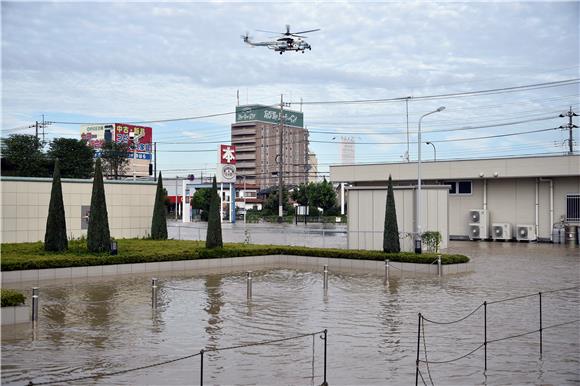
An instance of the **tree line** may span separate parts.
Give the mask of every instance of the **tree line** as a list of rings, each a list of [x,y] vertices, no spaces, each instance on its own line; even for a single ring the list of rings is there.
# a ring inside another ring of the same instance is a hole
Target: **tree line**
[[[88,179],[94,177],[95,150],[88,146],[86,141],[70,138],[55,138],[46,146],[34,135],[14,134],[2,139],[1,147],[2,153],[2,174],[6,176],[37,177],[51,177],[54,172],[55,159],[59,159],[60,174],[62,178],[69,178]],[[113,179],[118,179],[126,174],[129,164],[128,156],[130,151],[129,144],[107,141],[100,150],[104,175]]]

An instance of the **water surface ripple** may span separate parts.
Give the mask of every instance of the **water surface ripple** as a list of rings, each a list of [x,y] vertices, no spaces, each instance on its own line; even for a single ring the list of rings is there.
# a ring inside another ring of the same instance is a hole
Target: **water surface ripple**
[[[223,274],[169,273],[159,275],[159,307],[155,312],[151,308],[150,274],[41,283],[41,311],[38,329],[34,332],[28,324],[2,327],[2,385],[15,385],[63,379],[142,366],[196,353],[202,348],[216,348],[280,338],[328,329],[328,381],[332,385],[409,384],[414,383],[418,311],[433,321],[445,322],[459,319],[473,311],[483,302],[580,285],[580,249],[547,244],[485,243],[452,242],[449,251],[469,254],[475,263],[475,272],[444,277],[414,276],[392,279],[386,287],[379,275],[330,272],[328,293],[323,292],[321,272],[285,269],[254,271],[253,300],[247,301],[244,272]],[[580,323],[543,331],[543,357],[539,357],[539,333],[488,344],[488,372],[484,374],[483,348],[459,362],[420,367],[428,383],[429,373],[435,384],[455,385],[478,384],[578,384],[580,380]],[[323,340],[311,336],[269,345],[205,353],[204,374],[206,384],[304,384],[313,385],[322,383]],[[420,359],[433,361],[443,361],[464,355],[483,343],[483,307],[467,319],[452,325],[425,324]],[[487,306],[487,337],[491,340],[539,329],[538,296]],[[79,381],[73,384],[125,385],[142,384],[181,385],[199,383],[199,356],[167,365],[93,380]],[[580,290],[542,294],[543,326],[580,319]]]

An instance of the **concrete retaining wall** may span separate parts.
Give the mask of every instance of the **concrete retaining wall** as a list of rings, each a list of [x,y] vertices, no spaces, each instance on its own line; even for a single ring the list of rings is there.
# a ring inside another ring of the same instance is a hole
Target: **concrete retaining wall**
[[[29,322],[31,321],[31,311],[29,306],[18,306],[14,307],[1,307],[1,325],[8,325]]]
[[[385,270],[385,263],[381,261],[362,260],[286,255],[264,255],[243,257],[211,259],[205,259],[147,263],[65,268],[13,271],[2,272],[2,283],[36,283],[47,280],[113,276],[117,275],[177,271],[189,271],[193,270],[226,272],[248,268],[307,268],[322,269],[324,265],[328,265],[330,270],[346,272],[353,271],[374,273],[383,275]],[[406,274],[437,274],[437,265],[390,262],[390,276],[396,276]],[[464,264],[443,265],[443,274],[452,274],[473,271],[472,262]]]

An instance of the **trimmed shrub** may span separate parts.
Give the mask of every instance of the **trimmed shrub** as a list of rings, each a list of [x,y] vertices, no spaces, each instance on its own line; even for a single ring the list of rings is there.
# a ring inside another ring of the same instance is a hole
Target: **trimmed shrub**
[[[15,290],[9,289],[0,289],[1,307],[7,307],[18,306],[24,304],[26,297],[21,293]]]
[[[87,236],[87,247],[89,252],[97,253],[108,252],[110,249],[110,234],[103,179],[102,173],[101,160],[97,158],[95,169],[95,175],[93,183],[89,218]]]
[[[119,255],[95,255],[87,252],[82,241],[71,241],[69,245],[69,251],[64,253],[48,253],[43,250],[42,243],[32,243],[2,244],[1,271],[104,265],[170,261],[232,257],[287,254],[292,255],[383,261],[387,258],[394,262],[405,262],[423,264],[430,264],[437,260],[437,254],[433,253],[416,254],[409,252],[403,252],[387,254],[381,251],[352,250],[263,245],[236,243],[227,244],[223,247],[208,249],[203,247],[202,241],[171,240],[118,239]],[[452,264],[469,262],[469,258],[462,255],[450,255],[442,254],[442,264]]]
[[[220,210],[219,206],[221,201],[218,195],[217,190],[217,185],[215,176],[214,175],[210,196],[210,205],[209,212],[207,233],[206,240],[206,248],[210,249],[213,248],[223,248],[222,231],[221,227]]]
[[[62,193],[61,179],[60,174],[59,160],[57,158],[55,162],[50,201],[45,233],[44,244],[44,249],[47,251],[59,252],[67,250],[68,246],[66,227],[65,212]]]
[[[396,253],[400,252],[400,245],[398,228],[394,196],[391,175],[389,175],[387,194],[386,202],[384,227],[383,242],[383,251],[387,253]]]
[[[167,231],[166,209],[163,188],[162,175],[160,171],[159,175],[156,194],[153,213],[151,231],[151,238],[155,240],[166,240],[168,236]]]

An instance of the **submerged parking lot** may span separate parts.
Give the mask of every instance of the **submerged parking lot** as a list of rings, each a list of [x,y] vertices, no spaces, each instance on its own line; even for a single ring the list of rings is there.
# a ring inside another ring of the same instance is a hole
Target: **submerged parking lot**
[[[563,245],[479,242],[451,242],[449,252],[463,253],[472,257],[475,272],[441,277],[412,275],[391,279],[386,286],[381,275],[330,272],[329,289],[325,294],[322,287],[322,273],[305,270],[269,269],[254,273],[253,299],[247,301],[244,273],[173,272],[159,275],[160,306],[154,312],[151,308],[150,274],[41,283],[41,312],[37,330],[33,331],[29,324],[2,327],[2,384],[11,384],[47,381],[133,368],[198,352],[202,347],[215,348],[279,338],[328,329],[328,380],[330,384],[408,384],[414,382],[417,344],[417,312],[434,321],[453,321],[469,314],[482,303],[580,285],[580,249]],[[427,383],[442,384],[566,384],[580,381],[579,323],[569,324],[543,331],[543,357],[539,355],[539,338],[537,333],[487,344],[488,370],[485,376],[483,350],[478,350],[466,358],[447,364],[433,363],[461,357],[483,342],[483,311],[480,307],[470,318],[453,325],[424,324],[421,343],[421,359],[430,361],[429,370],[422,362],[421,369]],[[323,340],[308,338],[275,344],[207,354],[204,372],[205,382],[213,384],[321,384]],[[536,330],[539,322],[537,297],[531,297],[487,306],[487,339],[492,340]],[[190,384],[199,380],[199,358],[192,358],[162,366],[79,382],[74,384]],[[580,319],[580,290],[573,289],[543,295],[543,324],[549,326]]]

